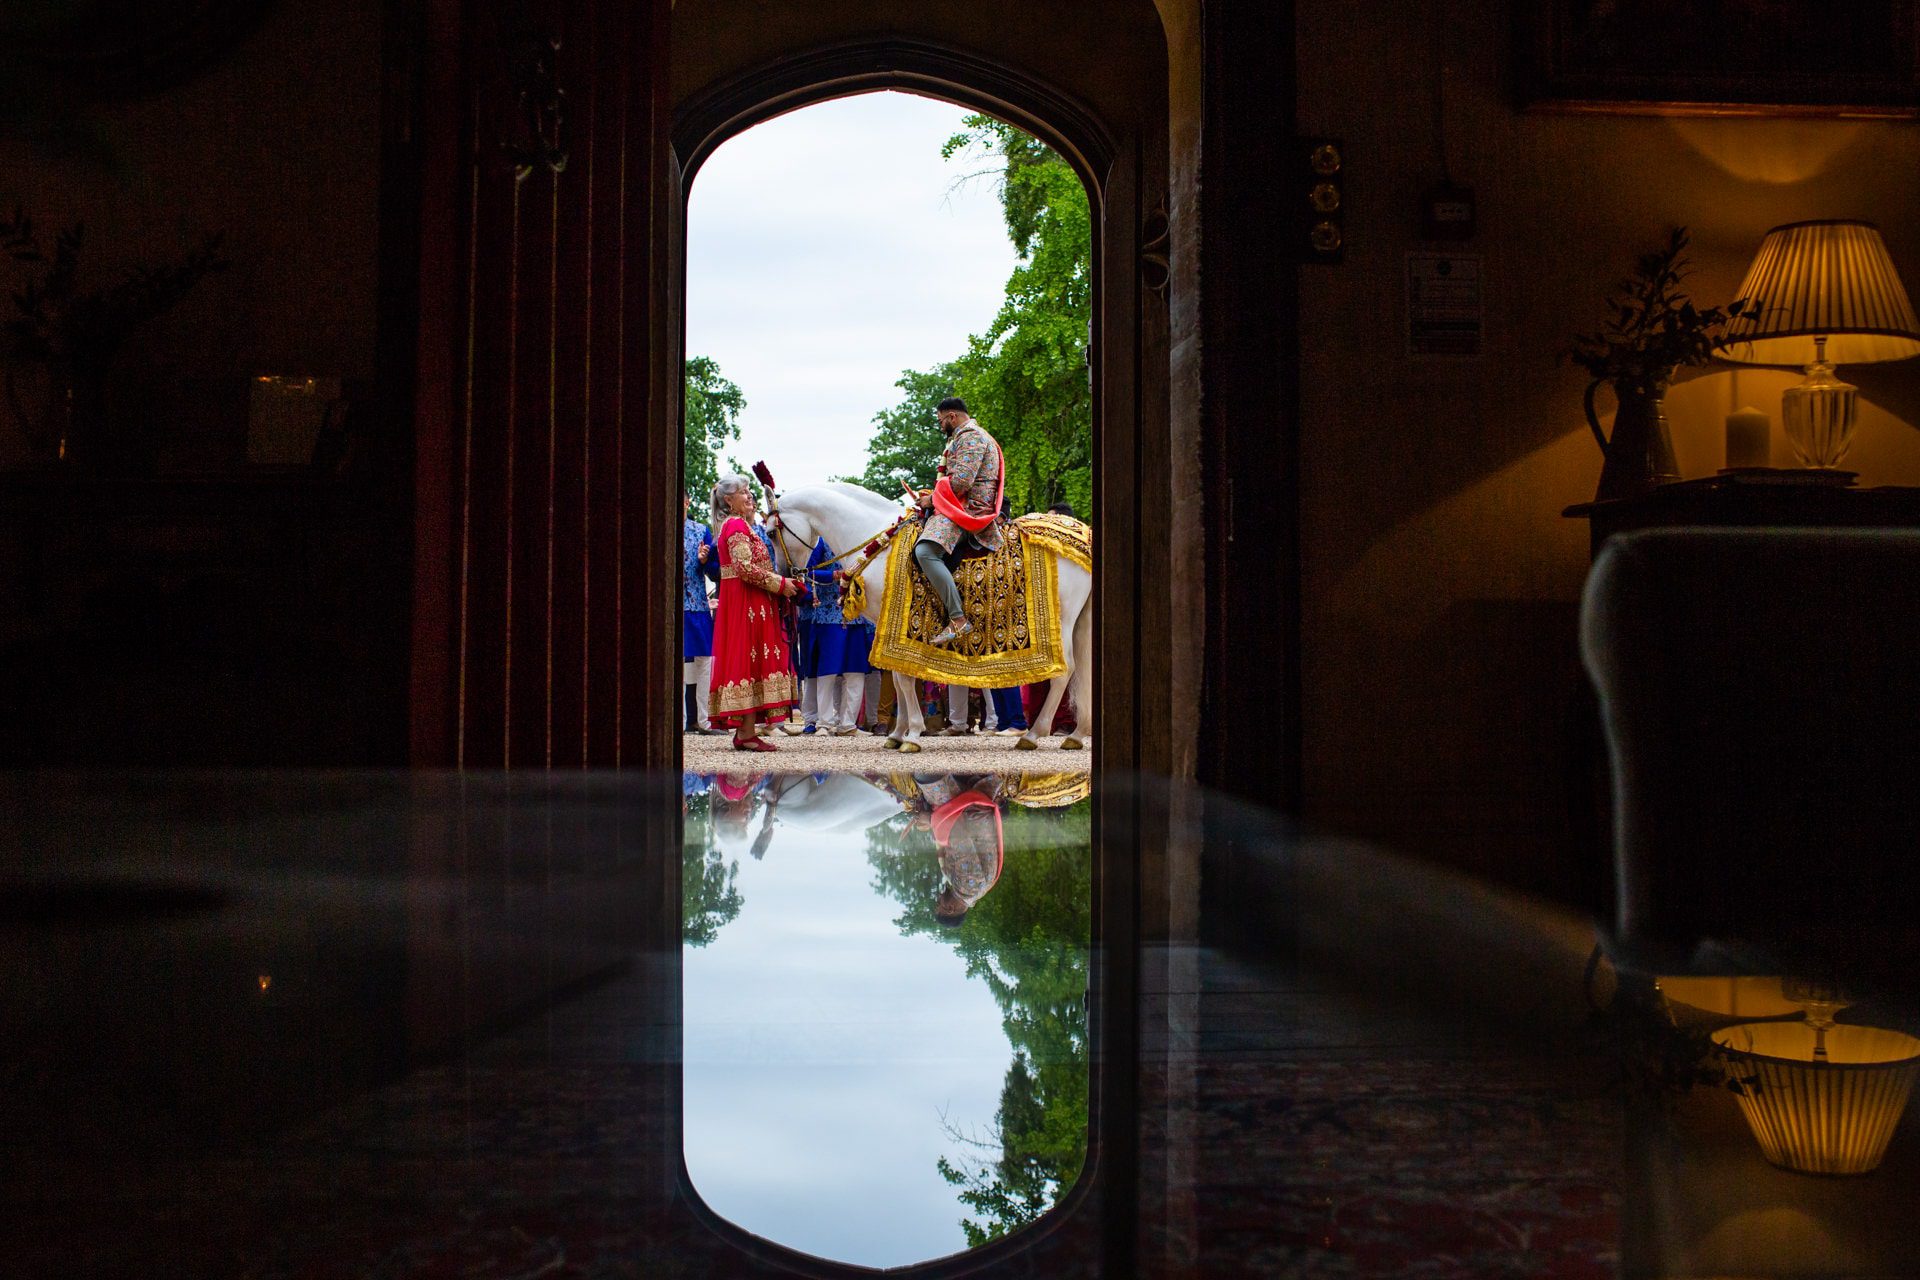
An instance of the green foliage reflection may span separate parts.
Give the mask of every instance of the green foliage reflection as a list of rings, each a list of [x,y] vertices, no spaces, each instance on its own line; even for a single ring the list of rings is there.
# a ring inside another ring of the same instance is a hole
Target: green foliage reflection
[[[1005,814],[1006,861],[1000,880],[957,927],[943,926],[932,913],[942,880],[930,834],[884,826],[868,833],[869,855],[877,888],[904,908],[894,923],[907,935],[923,934],[950,943],[964,960],[968,975],[987,984],[1001,1010],[1013,1055],[1005,1077],[995,1125],[984,1135],[949,1129],[957,1149],[938,1166],[971,1214],[960,1222],[970,1246],[978,1246],[1038,1219],[1074,1184],[1084,1163],[1088,1133],[1089,1053],[1087,1010],[1091,908],[1091,812],[1086,801],[1061,810],[1009,808]]]
[[[744,899],[737,887],[738,861],[725,861],[714,838],[709,792],[703,791],[685,797],[681,901],[684,945],[699,948],[713,941],[723,926],[738,918]]]

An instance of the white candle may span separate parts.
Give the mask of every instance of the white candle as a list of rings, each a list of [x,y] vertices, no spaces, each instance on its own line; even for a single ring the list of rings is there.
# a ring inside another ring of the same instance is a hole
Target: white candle
[[[1746,407],[1727,415],[1725,421],[1726,443],[1726,465],[1728,469],[1766,467],[1771,463],[1771,419],[1767,413],[1750,407]]]

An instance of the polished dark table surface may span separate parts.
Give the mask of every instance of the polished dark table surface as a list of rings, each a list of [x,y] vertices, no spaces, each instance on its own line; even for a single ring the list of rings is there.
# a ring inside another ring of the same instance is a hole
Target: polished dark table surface
[[[1814,1257],[1848,1257],[1859,1274],[1898,1274],[1899,1229],[1885,1208],[1920,1186],[1911,1116],[1880,1172],[1838,1191],[1764,1165],[1726,1098],[1701,1091],[1643,1114],[1608,1090],[1609,1052],[1590,1029],[1592,927],[1546,905],[1228,804],[1121,782],[1175,817],[1169,845],[1254,858],[1228,951],[1194,937],[1141,937],[1098,909],[1102,858],[1140,856],[1130,832],[1094,829],[1083,776],[945,775],[922,758],[918,776],[0,775],[0,1275],[437,1276],[833,1274],[832,1262],[994,1275],[1640,1275],[1752,1257],[1751,1214],[1767,1212],[1769,1274],[1808,1274]],[[1116,1015],[1101,999],[1124,962],[1139,999]]]

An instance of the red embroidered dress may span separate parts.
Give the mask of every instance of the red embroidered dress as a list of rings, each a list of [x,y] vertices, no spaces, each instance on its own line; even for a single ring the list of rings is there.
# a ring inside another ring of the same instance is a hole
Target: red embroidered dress
[[[748,713],[781,710],[798,701],[797,682],[793,675],[777,602],[785,579],[774,572],[765,546],[741,517],[728,518],[718,540],[723,554],[714,630],[711,709],[713,722],[736,724]]]

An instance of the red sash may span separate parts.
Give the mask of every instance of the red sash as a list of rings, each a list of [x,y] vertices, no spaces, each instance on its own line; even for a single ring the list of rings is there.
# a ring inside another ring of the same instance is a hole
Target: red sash
[[[762,774],[753,774],[742,780],[732,775],[723,774],[715,778],[714,788],[722,798],[730,802],[738,802],[745,799],[752,794],[766,775]]]
[[[998,804],[976,790],[968,790],[935,810],[931,818],[933,833],[938,844],[944,848],[949,845],[953,827],[964,814],[971,809],[983,807],[990,809],[994,818],[997,839],[1003,842],[1003,822]]]
[[[1004,456],[995,441],[995,452],[1000,461],[991,513],[984,516],[975,516],[967,513],[952,490],[948,478],[943,474],[937,479],[933,494],[933,504],[936,511],[970,533],[977,533],[989,527],[999,515],[1004,491]]]

